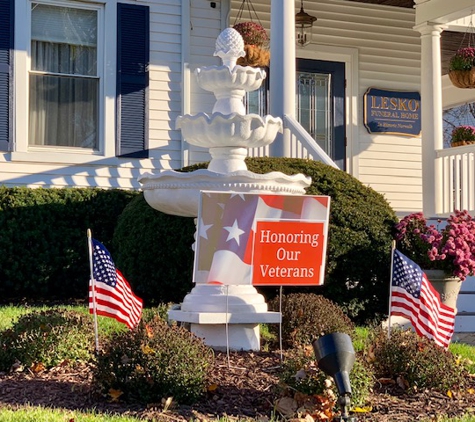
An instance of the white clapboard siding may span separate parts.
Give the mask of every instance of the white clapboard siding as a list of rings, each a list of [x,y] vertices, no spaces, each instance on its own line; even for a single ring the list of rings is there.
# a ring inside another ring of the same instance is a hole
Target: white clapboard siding
[[[221,21],[221,8],[223,6],[221,1],[214,2],[216,7],[212,8],[209,0],[196,0],[191,3],[190,42],[190,67],[191,71],[190,90],[190,113],[195,114],[199,112],[204,112],[210,114],[215,103],[215,98],[213,93],[204,90],[199,87],[193,72],[200,67],[212,66],[221,64],[220,60],[214,56],[216,40],[224,27],[226,27],[226,23]],[[208,151],[185,143],[184,147],[188,152],[188,162],[184,164],[193,164],[199,162],[209,161],[210,157]]]
[[[181,70],[182,54],[181,20],[182,6],[180,0],[147,0],[147,4],[150,8],[150,40],[149,105],[149,142],[152,157],[160,159],[156,163],[157,167],[151,171],[163,168],[176,168],[181,166],[181,135],[175,128],[173,120],[181,113],[181,88],[182,74]],[[133,185],[140,185],[135,181]]]
[[[373,87],[391,90],[401,90],[420,91],[420,35],[413,30],[415,15],[414,9],[408,9],[337,0],[333,1],[314,0],[305,2],[305,11],[318,18],[314,25],[312,43],[303,50],[297,49],[296,55],[304,54],[304,58],[318,58],[319,46],[333,46],[337,48],[350,48],[357,51],[358,63],[357,73],[358,87],[358,98],[354,116],[349,116],[350,120],[357,122],[356,139],[352,139],[347,149],[349,155],[353,151],[354,157],[348,157],[352,162],[352,174],[360,180],[384,195],[394,209],[401,215],[412,210],[420,210],[422,206],[421,144],[419,138],[390,135],[380,135],[369,134],[363,123],[363,96],[368,88]],[[270,29],[270,17],[269,2],[262,0],[254,0],[253,4],[261,22],[266,29]],[[234,24],[241,0],[232,0],[230,22]],[[245,12],[241,20],[249,20],[249,15]],[[412,186],[410,195],[406,195],[408,185]],[[347,74],[347,78],[356,76]]]

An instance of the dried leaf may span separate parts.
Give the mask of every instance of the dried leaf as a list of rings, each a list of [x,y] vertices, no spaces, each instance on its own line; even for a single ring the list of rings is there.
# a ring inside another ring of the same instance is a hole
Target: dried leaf
[[[296,400],[290,397],[282,397],[276,401],[276,410],[285,416],[289,417],[293,415],[297,409],[298,407]]]
[[[209,392],[213,392],[217,390],[218,388],[218,384],[214,383],[212,384],[211,384],[207,387],[207,391]]]
[[[385,385],[395,384],[395,380],[391,378],[379,378],[378,381],[380,384]]]
[[[398,376],[396,381],[398,386],[404,390],[407,390],[405,389],[409,388],[409,384],[402,376]]]
[[[142,352],[146,355],[155,353],[155,350],[153,349],[147,345],[143,346],[142,347]]]
[[[12,366],[11,369],[12,372],[22,372],[24,368],[20,361],[16,360]]]
[[[166,399],[162,399],[163,408],[163,412],[166,412],[168,410],[172,403],[173,399],[173,397],[169,397],[165,400]]]
[[[359,407],[357,406],[352,409],[353,412],[358,413],[368,413],[372,411],[372,406],[367,406]]]
[[[38,363],[34,363],[30,368],[30,369],[33,373],[37,373],[41,372],[45,370],[45,366],[44,365],[42,362],[36,362]]]
[[[151,327],[147,324],[145,324],[145,329],[148,337],[151,338],[153,337],[153,331]]]
[[[121,390],[111,389],[113,388],[109,389],[109,396],[111,397],[111,401],[113,402],[117,402],[119,398],[123,393]]]

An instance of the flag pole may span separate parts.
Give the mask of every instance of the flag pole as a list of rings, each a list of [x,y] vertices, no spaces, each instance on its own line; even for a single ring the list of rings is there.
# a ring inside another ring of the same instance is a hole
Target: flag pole
[[[283,291],[283,287],[281,284],[279,291],[279,311],[280,315],[279,330],[279,338],[280,358],[280,362],[282,366],[283,360],[283,352],[282,333],[282,301]]]
[[[391,246],[391,255],[390,276],[390,291],[389,298],[390,298],[389,302],[388,323],[388,340],[390,339],[391,331],[391,315],[392,299],[393,277],[394,255],[396,247],[396,242],[397,241],[393,240]]]
[[[97,318],[96,291],[95,286],[95,281],[93,273],[93,258],[92,237],[91,230],[89,229],[87,230],[88,246],[89,255],[90,271],[90,279],[92,295],[93,311],[94,326],[95,336],[95,342],[96,352],[99,352],[98,323]]]

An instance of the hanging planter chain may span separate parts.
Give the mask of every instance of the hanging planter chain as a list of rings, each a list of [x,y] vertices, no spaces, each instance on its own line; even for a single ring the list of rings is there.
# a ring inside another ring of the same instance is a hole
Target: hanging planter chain
[[[466,36],[468,38],[467,45],[467,47],[472,47],[472,45],[475,39],[475,29],[473,25],[473,19],[472,21],[473,16],[473,12],[471,10],[471,13],[470,20],[461,42],[459,49],[463,47],[465,40]]]
[[[473,62],[475,59],[473,56],[475,48],[473,47],[475,38],[475,29],[473,25],[473,11],[470,17],[470,21],[465,32],[460,45],[456,53],[451,59],[449,71],[449,78],[454,86],[461,88],[475,88],[475,67]],[[472,61],[471,66],[468,60]]]
[[[234,22],[234,25],[243,18],[243,14],[246,8],[249,15],[249,19],[252,23],[253,21],[253,14],[257,20],[258,24],[262,26],[261,22],[254,7],[251,0],[242,0],[242,2],[238,11],[236,18]]]

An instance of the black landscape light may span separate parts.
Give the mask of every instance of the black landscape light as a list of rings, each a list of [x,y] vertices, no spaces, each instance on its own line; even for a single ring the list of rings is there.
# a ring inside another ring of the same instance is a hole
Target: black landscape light
[[[349,416],[348,410],[352,393],[349,376],[355,360],[355,354],[351,338],[346,333],[330,333],[319,338],[312,343],[319,368],[334,379],[339,395],[338,403],[341,411],[341,416],[335,418],[334,421],[341,421],[356,422],[355,418]]]

